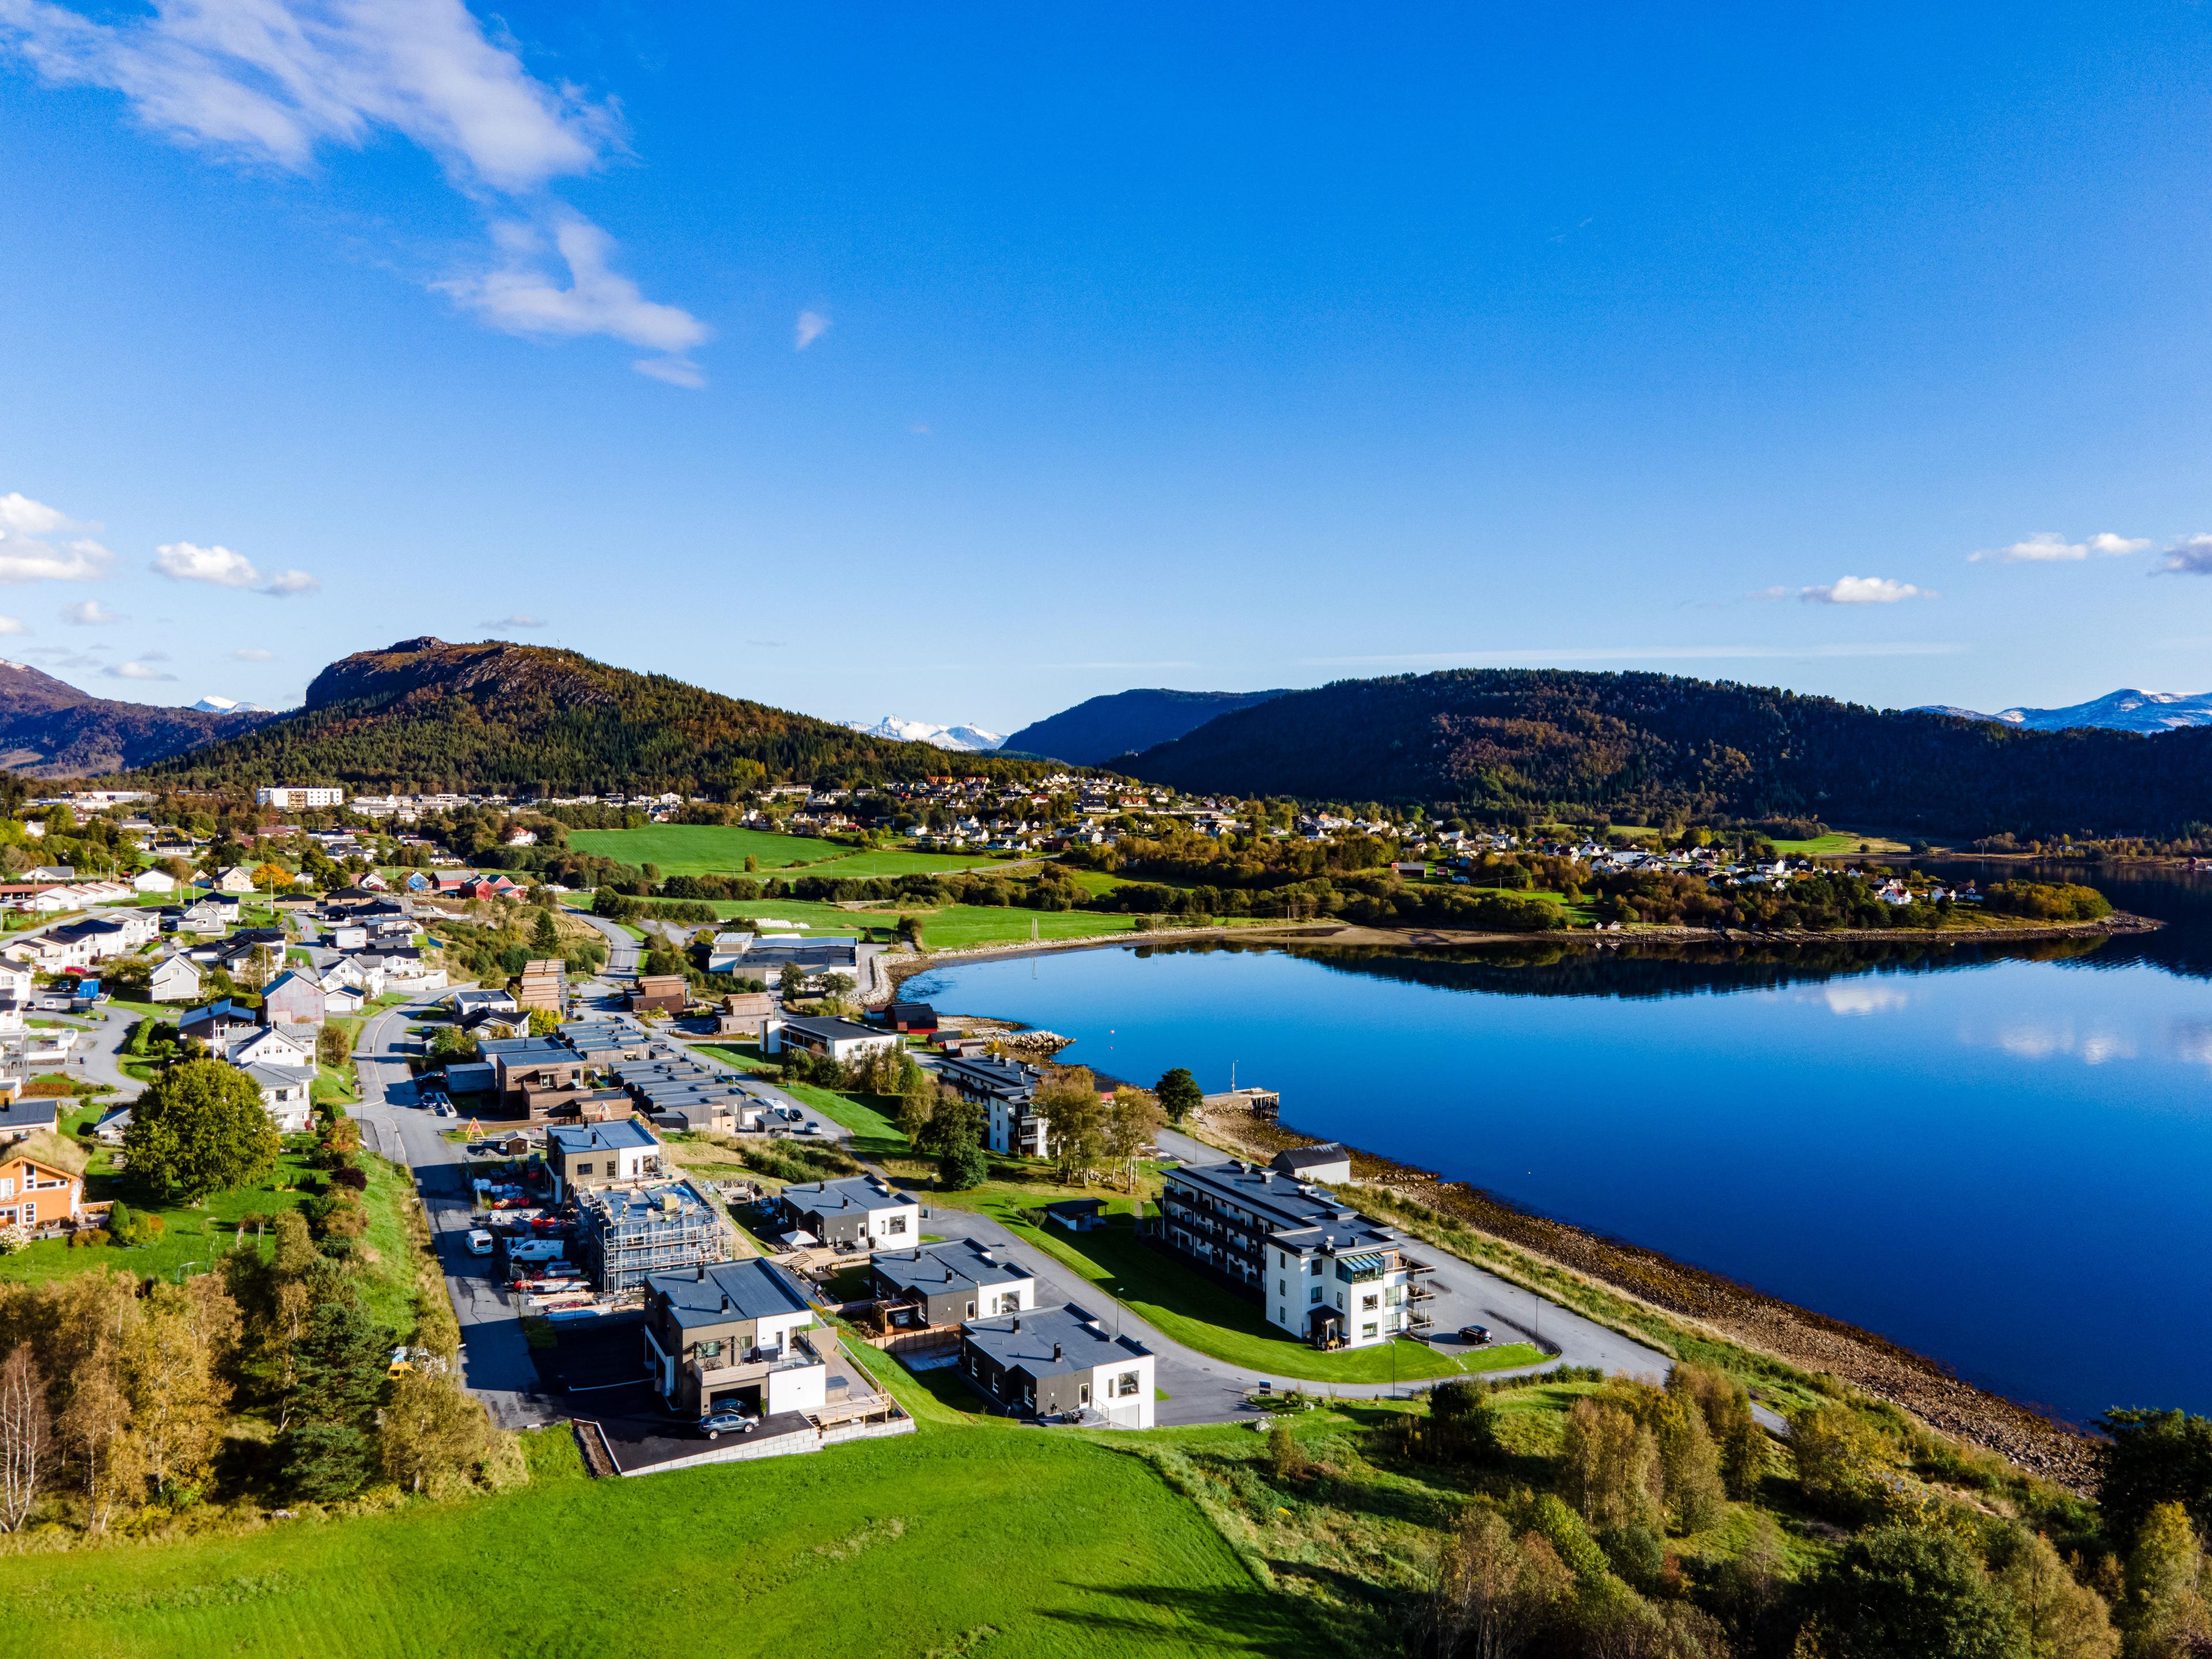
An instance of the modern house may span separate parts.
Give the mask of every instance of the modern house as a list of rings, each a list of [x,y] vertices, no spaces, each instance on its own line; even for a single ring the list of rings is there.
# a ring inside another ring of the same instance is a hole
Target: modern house
[[[192,1010],[180,1018],[179,1036],[200,1042],[217,1052],[228,1047],[230,1042],[260,1028],[259,1011],[225,999]]]
[[[564,963],[559,957],[526,960],[516,998],[519,1006],[526,1009],[544,1009],[558,1016],[566,1010],[567,993]]]
[[[0,1099],[0,1148],[19,1141],[37,1131],[58,1132],[58,1109],[54,1097],[28,1097]]]
[[[546,1163],[553,1180],[553,1198],[557,1204],[574,1192],[632,1182],[658,1176],[660,1172],[661,1143],[633,1119],[550,1127],[546,1133]]]
[[[1154,1356],[1133,1338],[1116,1335],[1079,1305],[1067,1305],[963,1322],[958,1365],[962,1376],[979,1394],[1012,1413],[1040,1419],[1078,1419],[1094,1412],[1118,1428],[1152,1428],[1154,1424]]]
[[[817,1410],[824,1404],[826,1366],[801,1334],[814,1323],[814,1310],[795,1279],[775,1264],[757,1257],[650,1275],[646,1280],[644,1358],[664,1402],[675,1411],[702,1417],[726,1402],[744,1405],[764,1417],[779,1413]]]
[[[786,1231],[809,1233],[823,1243],[867,1248],[908,1246],[919,1240],[920,1206],[915,1200],[872,1175],[823,1182],[787,1186],[779,1195],[780,1218]]]
[[[0,1150],[0,1226],[20,1224],[36,1230],[58,1224],[77,1216],[82,1202],[82,1180],[75,1172],[31,1151],[34,1142],[17,1141]]]
[[[1029,1063],[980,1054],[959,1056],[949,1054],[939,1065],[939,1078],[964,1098],[981,1104],[987,1109],[986,1144],[989,1150],[1009,1156],[1047,1157],[1048,1128],[1042,1117],[1035,1109],[1035,1095],[1045,1075],[1041,1068]]]
[[[1349,1152],[1337,1143],[1329,1142],[1281,1152],[1272,1161],[1272,1169],[1302,1182],[1338,1185],[1352,1182],[1352,1168]]]
[[[1045,1220],[1070,1231],[1080,1232],[1095,1231],[1104,1224],[1104,1200],[1093,1198],[1060,1200],[1044,1206]]]
[[[451,1006],[455,1021],[465,1025],[470,1024],[473,1016],[482,1013],[517,1012],[520,1007],[511,993],[504,988],[465,988],[455,993],[451,1000]]]
[[[1260,1303],[1267,1322],[1322,1347],[1366,1346],[1429,1326],[1425,1305],[1434,1295],[1422,1280],[1433,1268],[1411,1257],[1399,1234],[1344,1206],[1325,1189],[1242,1160],[1203,1166],[1182,1166],[1163,1175],[1163,1243],[1174,1254]]]
[[[730,1241],[723,1220],[689,1184],[672,1184],[653,1188],[618,1187],[585,1191],[578,1199],[585,1266],[598,1289],[617,1291],[635,1289],[653,1274],[688,1270],[727,1258]]]
[[[690,995],[688,982],[683,975],[641,975],[627,998],[627,1008],[634,1013],[658,1011],[681,1013],[689,1004]]]
[[[480,1058],[493,1064],[495,1073],[495,1086],[502,1097],[518,1092],[526,1082],[562,1087],[578,1087],[592,1067],[574,1050],[550,1039],[526,1037],[482,1042],[479,1045]]]
[[[972,1239],[961,1239],[904,1250],[877,1251],[871,1261],[870,1287],[883,1302],[911,1307],[922,1316],[920,1322],[932,1326],[951,1326],[971,1319],[1023,1312],[1036,1307],[1036,1280],[1026,1270],[1000,1260],[991,1249]]]
[[[898,1048],[902,1042],[897,1035],[844,1018],[791,1016],[763,1019],[760,1027],[761,1054],[775,1054],[787,1047],[845,1063],[880,1050]]]

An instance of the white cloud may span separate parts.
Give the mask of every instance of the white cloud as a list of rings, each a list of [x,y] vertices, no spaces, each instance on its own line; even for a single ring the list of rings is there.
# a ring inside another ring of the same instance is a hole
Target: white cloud
[[[2148,538],[2130,538],[2109,532],[2093,534],[2081,542],[2069,542],[2057,532],[2041,532],[2004,547],[1980,550],[1968,556],[1970,562],[2081,562],[2094,553],[2104,556],[2118,556],[2147,550],[2152,544]]]
[[[81,524],[51,507],[14,491],[0,497],[0,583],[21,583],[44,580],[79,581],[98,580],[106,575],[114,556],[98,542],[80,535],[60,548],[46,538],[63,532],[98,528],[96,525]],[[0,0],[2,9],[9,0]]]
[[[76,625],[87,626],[111,624],[125,619],[104,606],[97,599],[86,599],[65,607],[61,613],[64,621]]]
[[[542,618],[526,612],[515,612],[505,617],[490,621],[483,624],[489,629],[534,629],[545,626]]]
[[[2164,550],[2164,556],[2151,571],[2152,574],[2212,574],[2212,535],[2200,534],[2176,539]]]
[[[174,681],[178,678],[175,674],[157,668],[143,660],[130,660],[106,667],[101,672],[107,677],[125,680],[146,682]]]
[[[247,662],[266,662],[273,660],[275,653],[267,648],[254,647],[243,647],[235,649],[230,653],[234,659]]]
[[[799,312],[794,327],[794,351],[803,351],[830,329],[834,324],[830,317],[809,309]]]
[[[1940,596],[1914,586],[1887,579],[1844,575],[1831,585],[1804,587],[1797,595],[1803,602],[1834,605],[1891,604],[1914,598]]]
[[[550,251],[567,270],[567,286],[547,268],[547,236],[537,227],[512,221],[496,228],[495,238],[506,257],[501,267],[479,276],[441,283],[437,288],[495,326],[516,334],[561,337],[603,334],[664,354],[634,364],[640,372],[670,383],[695,388],[704,384],[703,372],[684,355],[712,337],[712,330],[684,310],[646,300],[635,283],[608,268],[613,241],[600,228],[574,214],[562,214],[552,227]]]
[[[0,615],[0,635],[27,635],[30,631],[27,624],[21,620],[14,617]]]
[[[96,85],[121,93],[141,123],[170,140],[237,162],[308,173],[325,145],[360,150],[395,133],[435,157],[453,187],[486,209],[501,198],[556,228],[581,225],[599,240],[599,267],[605,268],[605,234],[550,204],[544,193],[553,180],[592,172],[623,144],[618,106],[532,76],[503,33],[493,39],[462,0],[161,0],[149,12],[108,23],[45,0],[0,0],[0,52],[11,50],[52,84]],[[471,307],[497,325],[529,332],[607,335],[671,353],[644,371],[681,385],[702,377],[679,354],[707,337],[703,325],[683,312],[632,297],[628,304],[570,304],[560,329],[523,329],[500,305],[530,310],[527,278],[557,295],[542,270],[507,270],[445,288],[470,290],[503,282],[507,292]],[[683,320],[697,336],[675,347],[637,338],[640,310]],[[568,249],[574,292],[591,288]]]
[[[251,589],[276,598],[315,592],[322,586],[318,579],[297,568],[264,575],[244,556],[220,545],[201,547],[185,541],[160,545],[149,568],[173,580],[200,581],[229,588]]]

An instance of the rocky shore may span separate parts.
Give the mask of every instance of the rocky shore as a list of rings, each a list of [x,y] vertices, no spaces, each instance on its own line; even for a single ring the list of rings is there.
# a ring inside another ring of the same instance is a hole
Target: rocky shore
[[[1910,1412],[1931,1426],[1992,1451],[2055,1483],[2085,1495],[2094,1488],[2095,1441],[2080,1431],[1965,1382],[1943,1365],[1868,1332],[1764,1294],[1721,1275],[1682,1264],[1648,1249],[1525,1212],[1479,1188],[1352,1148],[1354,1180],[1447,1214],[1498,1241],[1677,1317],[1697,1322],[1729,1340],[1808,1371],[1823,1371]],[[1188,1127],[1214,1145],[1257,1158],[1315,1142],[1294,1129],[1231,1109],[1204,1112]]]

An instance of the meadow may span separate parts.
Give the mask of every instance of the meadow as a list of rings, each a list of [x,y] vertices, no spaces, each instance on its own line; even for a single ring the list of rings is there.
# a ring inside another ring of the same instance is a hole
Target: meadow
[[[665,824],[632,830],[580,830],[569,832],[572,848],[635,866],[653,863],[663,875],[744,875],[746,857],[756,859],[755,874],[803,874],[827,878],[870,878],[964,872],[1011,860],[982,854],[934,854],[897,849],[860,851],[823,840],[732,826]]]
[[[1263,1589],[1205,1515],[1138,1457],[1075,1435],[934,1427],[916,1437],[848,1444],[823,1454],[598,1482],[583,1477],[564,1428],[532,1433],[532,1486],[470,1503],[423,1504],[360,1519],[283,1522],[247,1535],[76,1552],[58,1580],[52,1556],[0,1558],[0,1608],[15,1629],[39,1628],[42,1650],[173,1659],[244,1653],[381,1656],[804,1652],[818,1659],[990,1653],[1030,1656],[1297,1655],[1315,1650],[1289,1605]]]
[[[912,915],[921,922],[926,948],[945,950],[1037,940],[1055,941],[1109,936],[1133,931],[1136,919],[1131,915],[1081,911],[1040,911],[1019,908],[957,904],[937,908],[888,902],[860,911],[820,901],[764,900],[709,902],[718,919],[727,921],[766,921],[806,924],[807,931],[823,934],[893,929],[901,917]]]

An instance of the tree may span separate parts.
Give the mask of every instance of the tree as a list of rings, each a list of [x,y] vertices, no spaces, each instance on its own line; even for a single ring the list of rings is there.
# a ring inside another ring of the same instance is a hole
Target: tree
[[[2204,1565],[2197,1537],[2183,1504],[2171,1500],[2154,1505],[2140,1524],[2125,1564],[2126,1612],[2132,1651],[2144,1656],[2193,1655],[2212,1646],[2212,1622],[2203,1595]]]
[[[429,1037],[426,1053],[429,1059],[447,1064],[473,1060],[478,1054],[477,1040],[474,1035],[457,1024],[448,1024],[440,1026]]]
[[[1833,1508],[1856,1504],[1890,1460],[1888,1444],[1858,1413],[1844,1405],[1831,1402],[1811,1409],[1793,1420],[1790,1443],[1800,1484],[1808,1496]]]
[[[981,1184],[988,1177],[989,1169],[988,1159],[978,1144],[972,1138],[957,1141],[939,1160],[939,1176],[940,1187],[945,1190],[957,1191],[970,1189]]]
[[[1996,1575],[1997,1589],[2025,1642],[2025,1659],[2114,1659],[2121,1645],[2103,1598],[2087,1585],[2077,1583],[2056,1549],[2044,1536],[2015,1530],[2006,1538]]]
[[[2178,1411],[2124,1409],[2108,1413],[2096,1425],[2109,1437],[2099,1451],[2099,1499],[2108,1533],[2124,1544],[2131,1540],[2153,1509],[2162,1502],[2181,1503],[2200,1537],[2212,1533],[2212,1419]]]
[[[1516,1540],[1503,1517],[1485,1504],[1470,1505],[1443,1548],[1428,1610],[1438,1654],[1449,1659],[1511,1659],[1543,1642],[1548,1625],[1575,1593],[1575,1575],[1545,1538],[1532,1531]]]
[[[1722,1473],[1728,1496],[1740,1500],[1752,1498],[1766,1469],[1766,1437],[1751,1412],[1749,1398],[1743,1387],[1717,1369],[1678,1362],[1670,1374],[1667,1391],[1692,1398],[1704,1414],[1711,1437],[1718,1449]]]
[[[1655,1524],[1659,1517],[1663,1491],[1657,1444],[1651,1432],[1620,1407],[1588,1398],[1577,1401],[1565,1425],[1560,1456],[1564,1491],[1592,1528]]]
[[[244,1072],[221,1060],[194,1059],[170,1066],[136,1103],[124,1142],[131,1177],[155,1197],[198,1203],[214,1193],[254,1183],[274,1170],[282,1142],[264,1107],[258,1087]]]
[[[1701,1532],[1718,1523],[1725,1514],[1726,1493],[1718,1453],[1698,1403],[1685,1393],[1670,1390],[1659,1412],[1658,1436],[1666,1502],[1674,1527],[1683,1534]]]
[[[271,893],[289,889],[293,880],[292,872],[272,861],[264,861],[252,872],[251,878],[256,889]]]
[[[483,1405],[463,1393],[451,1372],[425,1371],[405,1373],[393,1382],[378,1431],[377,1451],[385,1475],[410,1492],[441,1494],[459,1488],[488,1450],[491,1430]]]
[[[1036,1091],[1034,1105],[1046,1124],[1046,1148],[1056,1164],[1058,1178],[1066,1184],[1098,1165],[1105,1149],[1105,1115],[1094,1075],[1085,1067],[1057,1068]]]
[[[532,1008],[528,1015],[528,1030],[531,1036],[540,1037],[550,1036],[558,1030],[561,1021],[560,1015],[550,1010],[541,1008]]]
[[[547,957],[561,953],[561,940],[552,913],[549,910],[541,910],[538,917],[532,939],[533,947]]]
[[[27,1342],[18,1342],[0,1363],[0,1531],[19,1532],[26,1522],[54,1462],[53,1427],[47,1402],[47,1379]]]
[[[2014,1659],[2021,1649],[2008,1612],[1971,1552],[1953,1535],[1893,1524],[1859,1534],[1851,1540],[1819,1584],[1820,1616],[1829,1653],[1838,1659]]]
[[[1449,1378],[1435,1385],[1430,1398],[1431,1444],[1437,1457],[1447,1462],[1463,1462],[1486,1456],[1497,1449],[1498,1408],[1479,1382],[1464,1378]]]
[[[942,1158],[960,1144],[981,1146],[988,1120],[986,1109],[979,1103],[969,1099],[939,1083],[935,1089],[931,1111],[915,1143],[918,1150]]]
[[[935,1080],[916,1068],[916,1075],[902,1094],[897,1119],[899,1131],[919,1150],[922,1148],[933,1114],[939,1086]]]
[[[1108,1155],[1124,1172],[1128,1191],[1137,1190],[1139,1156],[1152,1143],[1164,1121],[1156,1098],[1146,1091],[1126,1087],[1117,1089],[1104,1112],[1103,1142]]]
[[[160,1498],[196,1491],[207,1479],[222,1437],[231,1389],[221,1377],[239,1328],[238,1310],[221,1282],[205,1275],[185,1285],[154,1284],[143,1301],[143,1315],[121,1346],[123,1383],[131,1402],[131,1425],[145,1477]]]
[[[1152,1091],[1169,1121],[1179,1126],[1202,1103],[1202,1091],[1189,1070],[1184,1067],[1174,1067],[1164,1073]]]
[[[369,1418],[384,1388],[391,1333],[376,1323],[352,1285],[326,1271],[312,1288],[314,1298],[295,1346],[291,1405],[295,1414],[303,1420],[363,1424]]]
[[[343,1066],[352,1055],[352,1038],[345,1029],[335,1024],[325,1024],[318,1032],[316,1042],[317,1059],[323,1066]]]

